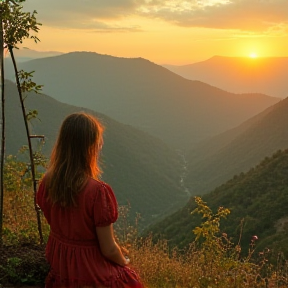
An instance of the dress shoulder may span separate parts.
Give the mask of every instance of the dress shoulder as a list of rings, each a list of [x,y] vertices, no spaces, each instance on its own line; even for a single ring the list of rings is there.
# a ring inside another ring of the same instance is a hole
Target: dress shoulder
[[[95,226],[107,226],[117,221],[118,215],[118,207],[116,198],[112,189],[109,185],[103,182],[100,182],[98,187],[97,188],[97,192],[95,196],[93,210],[94,216]]]

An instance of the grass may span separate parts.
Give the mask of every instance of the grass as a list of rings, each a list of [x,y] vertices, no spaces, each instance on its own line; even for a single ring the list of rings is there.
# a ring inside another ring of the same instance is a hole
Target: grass
[[[200,227],[196,227],[194,231],[196,239],[186,250],[180,251],[176,249],[170,249],[167,240],[160,240],[156,243],[153,243],[152,236],[145,239],[139,239],[135,238],[134,243],[129,243],[132,262],[135,267],[139,272],[144,283],[150,288],[212,288],[261,288],[274,287],[281,288],[288,287],[288,262],[279,255],[276,266],[274,266],[268,261],[270,251],[266,250],[256,254],[255,251],[256,239],[252,239],[247,256],[241,255],[241,247],[232,243],[226,234],[221,234],[220,227],[221,218],[225,217],[229,214],[229,210],[220,207],[215,215],[201,198],[195,198],[198,208],[194,211],[199,213],[203,216],[203,221]]]
[[[120,242],[124,250],[128,250],[131,261],[131,265],[139,274],[146,288],[253,288],[288,288],[288,262],[279,254],[275,266],[269,262],[270,253],[267,249],[259,253],[255,252],[256,239],[252,239],[248,255],[242,255],[241,247],[237,244],[233,244],[227,235],[221,233],[220,226],[222,217],[228,217],[230,211],[222,207],[214,214],[201,198],[196,198],[197,208],[193,213],[200,213],[203,218],[202,224],[194,229],[195,239],[186,249],[181,251],[176,248],[170,248],[168,241],[164,240],[153,241],[152,235],[146,238],[139,237],[137,230],[137,219],[134,225],[129,224],[127,215],[130,207],[120,207],[120,217],[115,228]],[[45,247],[39,244],[36,215],[33,202],[34,196],[30,189],[20,183],[17,190],[6,189],[4,200],[4,227],[3,244],[0,248],[0,285],[44,285],[44,280],[49,267],[45,261],[44,252]],[[46,240],[49,233],[49,228],[42,216],[42,228]]]

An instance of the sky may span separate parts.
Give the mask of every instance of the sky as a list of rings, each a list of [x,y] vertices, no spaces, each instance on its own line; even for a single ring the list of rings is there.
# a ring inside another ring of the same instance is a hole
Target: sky
[[[81,51],[89,51],[121,57],[142,57],[158,64],[167,64],[182,65],[203,61],[216,55],[235,57],[288,57],[288,0],[135,0],[26,0],[23,11],[38,11],[37,19],[42,25],[38,34],[41,42],[35,45],[31,40],[25,42],[23,46],[40,51],[58,51],[62,52]]]

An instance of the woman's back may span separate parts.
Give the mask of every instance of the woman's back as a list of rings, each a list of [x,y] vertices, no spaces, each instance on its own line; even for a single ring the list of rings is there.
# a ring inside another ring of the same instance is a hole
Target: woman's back
[[[103,128],[100,122],[94,117],[85,113],[74,113],[66,117],[61,126],[57,140],[53,148],[47,173],[40,184],[37,195],[37,202],[44,214],[50,226],[50,233],[46,248],[46,257],[51,267],[46,280],[46,288],[67,288],[96,287],[123,288],[142,287],[135,272],[128,267],[129,261],[124,256],[114,237],[113,224],[117,219],[118,215],[117,204],[114,193],[109,185],[93,179],[99,179],[101,171],[98,165],[99,153],[103,143]]]
[[[85,186],[78,196],[77,206],[66,207],[62,207],[58,204],[53,205],[47,198],[45,186],[45,177],[39,187],[39,191],[37,195],[38,203],[44,213],[52,232],[64,239],[78,241],[96,241],[97,238],[95,226],[105,226],[115,222],[118,216],[117,207],[117,203],[113,192],[110,186],[105,183],[90,178]]]
[[[117,220],[118,215],[117,210],[117,203],[113,192],[110,186],[105,183],[90,178],[85,186],[78,196],[78,203],[77,207],[61,207],[61,205],[53,204],[47,198],[47,191],[44,178],[39,187],[37,195],[37,202],[44,214],[50,226],[50,233],[46,248],[46,257],[51,267],[50,272],[46,280],[46,288],[58,287],[77,288],[86,286],[95,287],[123,288],[126,287],[141,287],[136,275],[134,271],[127,267],[120,266],[106,259],[102,254],[97,235],[96,228],[109,225]]]

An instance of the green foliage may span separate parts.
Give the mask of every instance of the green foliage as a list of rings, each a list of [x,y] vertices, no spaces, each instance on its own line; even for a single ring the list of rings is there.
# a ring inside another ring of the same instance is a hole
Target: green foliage
[[[271,287],[286,288],[288,284],[287,259],[285,263],[285,257],[274,266],[267,261],[268,249],[255,255],[255,239],[250,246],[249,253],[245,256],[241,255],[241,247],[239,243],[233,244],[227,234],[221,232],[220,228],[221,220],[225,219],[230,212],[228,208],[219,207],[216,213],[212,213],[212,209],[200,198],[196,197],[196,208],[192,213],[199,213],[202,217],[202,222],[193,230],[196,237],[185,250],[181,250],[169,247],[167,240],[158,240],[155,244],[150,236],[137,242],[135,250],[131,249],[133,252],[132,262],[139,270],[140,274],[148,288],[239,288],[264,288]],[[192,233],[186,227],[188,233]]]
[[[18,71],[13,51],[14,48],[17,48],[17,43],[22,43],[24,39],[33,39],[37,43],[40,39],[36,36],[31,34],[31,32],[37,33],[41,24],[37,22],[35,16],[38,12],[34,11],[31,13],[22,11],[23,6],[18,4],[25,1],[23,0],[16,1],[8,0],[2,2],[0,7],[1,19],[1,65],[2,65],[1,69],[4,70],[3,63],[3,45],[9,50],[11,56],[16,77],[16,81],[21,105],[22,114],[24,119],[26,135],[28,143],[29,150],[30,164],[27,168],[24,175],[30,171],[34,190],[34,197],[35,199],[36,187],[36,176],[34,159],[35,155],[32,150],[31,136],[28,123],[31,119],[36,118],[38,114],[37,110],[30,110],[27,114],[25,109],[23,93],[33,91],[37,93],[41,90],[42,86],[37,84],[31,80],[33,72]],[[1,154],[1,185],[0,228],[0,239],[1,245],[3,240],[3,195],[4,179],[3,174],[4,152]],[[36,208],[35,200],[34,203],[37,215],[38,229],[41,243],[43,239],[39,212]],[[5,100],[4,89],[2,89],[2,119],[3,123],[5,123],[4,98]],[[4,151],[5,139],[5,125],[2,128],[2,150]]]
[[[25,155],[28,151],[28,147],[24,145],[19,151],[19,155],[10,155],[6,156],[4,168],[4,187],[5,191],[21,191],[26,190],[24,191],[30,190],[31,186],[32,186],[31,171],[30,163],[24,160],[19,159],[27,159],[27,155]],[[36,171],[36,178],[39,179],[42,177],[43,172],[39,171],[47,167],[47,162],[48,160],[46,156],[41,153],[42,145],[40,145],[38,149],[33,154],[35,167],[41,168]]]
[[[49,270],[49,267],[45,260],[44,255],[44,247],[38,246],[37,248],[35,245],[26,243],[18,246],[13,246],[13,250],[9,247],[5,247],[9,252],[5,251],[6,257],[1,256],[0,273],[0,288],[2,284],[25,285],[42,285]],[[11,256],[7,255],[11,253]]]
[[[191,214],[198,213],[198,214],[202,214],[202,218],[205,219],[205,222],[202,222],[200,227],[196,227],[193,231],[196,236],[196,240],[199,240],[202,236],[205,240],[205,244],[209,244],[209,246],[213,246],[215,242],[215,238],[217,238],[217,233],[219,233],[220,229],[220,219],[222,218],[226,218],[227,215],[230,214],[230,210],[225,208],[221,207],[218,208],[218,212],[214,215],[212,211],[200,197],[195,197],[195,201],[197,205],[197,209],[196,207],[195,210],[191,212]]]
[[[21,259],[17,257],[12,257],[14,258],[9,258],[7,261],[7,265],[5,266],[0,266],[7,275],[7,277],[8,277],[17,283],[20,279],[21,282],[21,277],[19,280],[19,276],[16,270],[19,265],[20,265],[22,261]]]
[[[34,194],[31,188],[31,176],[27,162],[19,160],[17,156],[8,155],[5,162],[4,176],[5,190],[4,204],[5,208],[3,234],[3,246],[0,246],[0,283],[4,283],[32,285],[36,284],[43,283],[48,271],[48,266],[44,257],[44,251],[41,247],[39,252],[37,221],[35,216],[34,203]],[[49,227],[46,222],[42,218],[42,226],[46,240],[49,232]],[[26,248],[32,246],[32,251]],[[20,157],[24,155],[20,153]],[[35,243],[37,243],[35,249]]]
[[[35,71],[27,72],[23,70],[19,70],[18,73],[19,80],[22,92],[23,93],[29,92],[34,91],[32,92],[39,93],[42,89],[43,85],[37,85],[33,80],[32,82],[33,75]],[[24,98],[23,100],[25,100]]]
[[[4,187],[6,191],[19,191],[24,189],[26,190],[30,185],[31,187],[31,181],[30,174],[27,178],[27,173],[29,170],[27,166],[27,163],[20,161],[18,161],[17,156],[9,155],[6,158],[4,169]]]
[[[23,266],[23,260],[17,257],[12,257],[7,259],[7,265],[3,266],[1,264],[0,269],[3,269],[4,273],[6,273],[7,277],[11,283],[16,284],[20,284],[18,283],[25,284],[31,284],[31,280],[33,279],[31,274],[29,274],[23,275],[19,274],[19,268],[22,264]]]
[[[27,151],[27,147],[23,147],[19,154],[17,156],[13,155],[7,155],[4,168],[4,203],[5,211],[3,219],[3,241],[7,244],[15,244],[24,241],[37,241],[38,235],[37,223],[34,204],[34,192],[31,187],[32,185],[30,163],[22,159],[28,158],[24,155]],[[40,150],[34,153],[34,161],[36,166],[42,169],[46,167],[47,159],[42,154]],[[46,222],[42,219],[42,226],[44,233],[44,237],[47,238],[49,232],[49,228]],[[36,176],[39,180],[44,173],[39,170],[41,169],[36,169]]]
[[[17,43],[23,43],[23,40],[28,38],[33,39],[36,43],[40,40],[37,36],[31,34],[31,30],[35,33],[39,32],[39,27],[41,24],[37,22],[36,17],[37,12],[33,11],[32,13],[28,12],[23,12],[22,9],[24,7],[18,4],[25,1],[14,1],[6,0],[1,3],[1,10],[3,26],[4,34],[4,43],[10,47],[17,48]]]
[[[255,167],[246,173],[242,173],[234,177],[230,180],[202,197],[204,201],[209,202],[211,209],[217,209],[217,207],[225,206],[231,211],[231,215],[227,219],[223,219],[222,230],[236,241],[241,236],[240,242],[242,247],[241,256],[249,252],[251,240],[254,235],[258,236],[256,249],[259,251],[269,248],[272,254],[277,255],[278,251],[284,251],[287,258],[287,245],[284,240],[287,239],[287,229],[288,183],[287,173],[288,171],[288,150],[283,151],[279,151],[264,160]],[[162,234],[169,242],[172,246],[187,247],[194,237],[190,232],[195,227],[200,227],[201,219],[194,213],[192,219],[190,212],[197,208],[192,198],[184,207],[151,228],[157,239]]]

